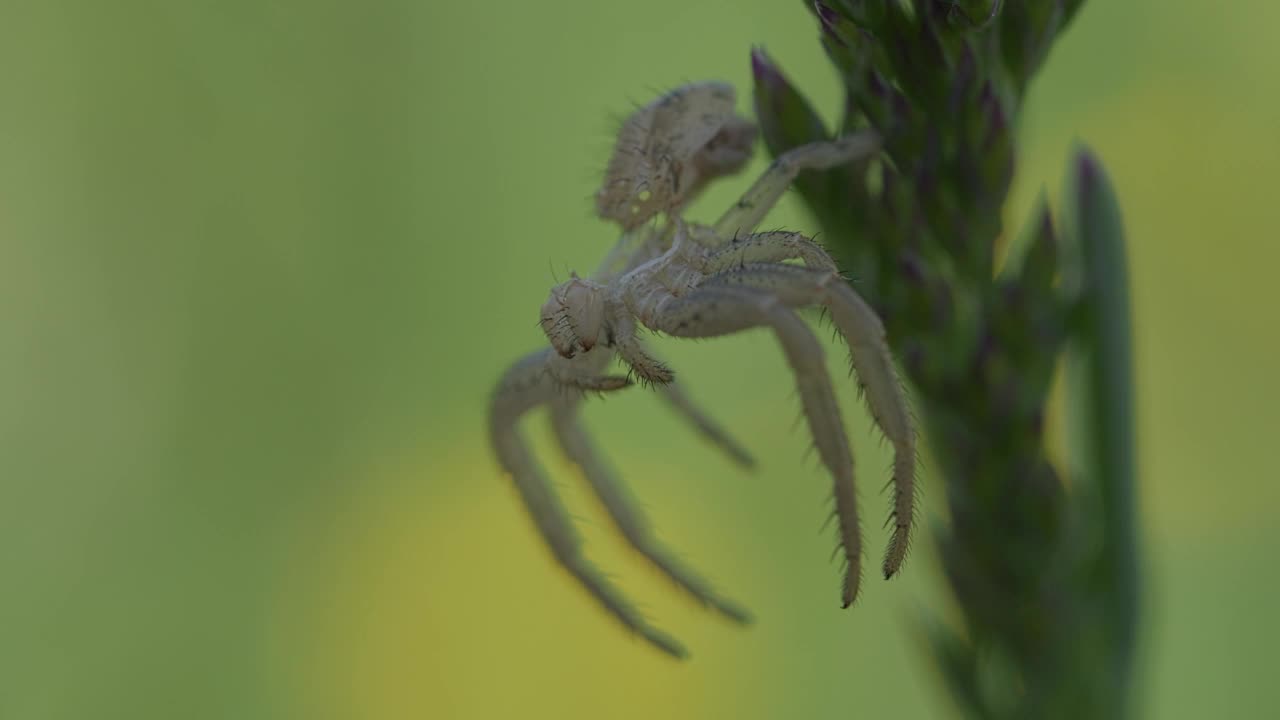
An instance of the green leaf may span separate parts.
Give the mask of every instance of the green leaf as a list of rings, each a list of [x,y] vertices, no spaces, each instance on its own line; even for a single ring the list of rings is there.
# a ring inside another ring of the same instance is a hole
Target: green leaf
[[[965,716],[979,718],[989,715],[979,689],[980,685],[977,675],[978,662],[971,645],[935,619],[922,615],[919,624],[931,649],[935,666],[959,707]]]
[[[1068,425],[1073,476],[1096,503],[1101,548],[1094,568],[1097,587],[1110,630],[1111,678],[1118,702],[1128,679],[1136,633],[1139,588],[1134,490],[1136,476],[1130,310],[1127,261],[1123,225],[1113,188],[1099,162],[1086,147],[1076,149],[1066,185],[1063,283],[1068,301],[1075,305],[1074,332],[1068,356]]]
[[[1058,274],[1058,244],[1047,202],[1042,194],[1036,204],[1036,210],[1032,214],[1031,226],[1024,231],[1025,242],[1020,271],[1022,281],[1030,291],[1038,295],[1048,294],[1053,288]]]
[[[754,99],[756,114],[761,126],[762,134],[770,151],[776,155],[791,148],[811,142],[826,140],[829,136],[823,121],[807,100],[796,90],[762,48],[753,48],[751,55],[754,84]]]
[[[1026,0],[1010,3],[1003,11],[1001,28],[1002,32],[1001,43],[1005,63],[1019,93],[1023,92],[1047,55],[1063,20],[1063,0]]]
[[[776,156],[792,148],[805,144],[829,139],[830,135],[822,119],[807,100],[786,78],[762,48],[753,48],[751,58],[754,86],[754,104],[762,135],[770,153]],[[804,174],[795,184],[804,192],[819,197],[826,197],[835,178],[830,171],[825,173],[813,172]]]

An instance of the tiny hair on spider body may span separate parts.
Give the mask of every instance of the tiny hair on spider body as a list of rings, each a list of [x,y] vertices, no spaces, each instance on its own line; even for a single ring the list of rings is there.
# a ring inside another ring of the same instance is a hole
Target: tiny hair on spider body
[[[586,557],[571,518],[519,432],[519,421],[534,409],[549,408],[556,443],[601,500],[616,529],[630,545],[699,602],[733,620],[748,623],[749,613],[683,564],[655,539],[646,516],[595,448],[580,419],[581,400],[588,391],[608,396],[637,383],[649,386],[700,436],[744,468],[754,463],[748,451],[694,402],[672,368],[652,353],[641,339],[642,330],[687,339],[715,338],[755,328],[769,329],[782,347],[819,460],[830,476],[844,570],[841,605],[848,608],[859,595],[863,551],[852,453],[821,343],[798,311],[819,307],[847,346],[850,366],[873,420],[893,446],[891,532],[881,569],[886,579],[898,572],[908,551],[914,511],[917,431],[878,316],[845,279],[828,253],[808,235],[784,230],[758,231],[761,222],[802,171],[828,169],[878,156],[881,139],[871,130],[798,147],[776,158],[740,198],[710,226],[686,220],[682,209],[708,184],[739,172],[748,164],[758,131],[753,122],[735,114],[735,92],[726,82],[700,82],[677,88],[640,107],[622,123],[595,202],[597,215],[623,231],[595,272],[557,284],[543,303],[539,322],[550,345],[521,358],[503,374],[490,400],[489,439],[498,463],[511,480],[554,559],[614,617],[663,652],[684,658],[685,646],[655,626]],[[614,359],[628,367],[625,376],[608,372]]]

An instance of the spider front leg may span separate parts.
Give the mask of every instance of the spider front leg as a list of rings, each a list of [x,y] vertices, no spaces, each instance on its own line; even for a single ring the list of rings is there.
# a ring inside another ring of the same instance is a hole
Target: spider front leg
[[[673,336],[691,338],[705,338],[725,335],[755,327],[769,327],[774,331],[794,372],[801,401],[820,459],[832,476],[841,543],[847,563],[842,598],[845,608],[853,603],[857,595],[861,574],[861,543],[852,457],[830,379],[827,373],[821,345],[806,324],[791,310],[767,293],[741,288],[703,286],[666,304],[650,326]]]
[[[544,476],[518,431],[517,422],[531,410],[551,403],[559,397],[560,389],[547,373],[547,364],[555,359],[551,349],[528,355],[510,368],[501,380],[492,400],[489,417],[490,441],[501,466],[511,477],[538,530],[546,542],[557,562],[579,581],[601,604],[608,612],[661,650],[676,657],[685,657],[686,650],[678,641],[648,623],[636,607],[582,554],[580,537],[573,526],[569,513]]]
[[[552,407],[552,420],[553,430],[563,452],[579,469],[603,504],[618,530],[635,549],[698,601],[741,623],[751,622],[750,613],[733,601],[719,595],[709,583],[684,566],[661,544],[654,538],[647,519],[629,490],[612,472],[600,456],[590,438],[581,425],[577,411],[579,402],[575,399],[557,402]]]
[[[608,303],[608,312],[611,322],[611,337],[612,347],[644,383],[662,385],[670,383],[674,380],[674,373],[663,363],[647,353],[636,336],[638,325],[634,316],[620,299]]]
[[[723,239],[749,233],[756,228],[799,174],[805,170],[824,170],[840,166],[868,156],[880,149],[880,136],[872,131],[864,131],[833,141],[817,142],[795,148],[778,156],[764,173],[730,210],[725,213],[713,226],[716,236]]]
[[[599,374],[602,363],[594,362],[598,358],[607,358],[609,354],[607,350],[601,350],[592,355],[590,351],[577,355],[572,359],[558,356],[550,356],[544,370],[557,384],[566,389],[597,392],[610,392],[628,387],[632,384],[629,378],[623,376]]]
[[[639,327],[635,318],[620,301],[611,301],[609,311],[611,319],[610,346],[643,382],[657,387],[659,394],[673,410],[684,417],[698,433],[727,453],[734,461],[745,467],[752,467],[754,462],[749,453],[693,402],[680,385],[674,381],[674,374],[664,362],[652,356],[636,336]],[[580,375],[574,381],[580,388],[585,384],[600,386],[626,379],[615,376]]]
[[[835,272],[782,264],[750,264],[707,279],[703,287],[749,288],[767,293],[790,307],[817,305],[826,306],[849,347],[851,363],[863,389],[874,420],[894,446],[895,456],[892,480],[895,488],[891,518],[894,528],[883,563],[883,574],[887,579],[898,571],[907,553],[914,511],[916,440],[905,393],[896,373],[880,319],[866,302]]]
[[[754,467],[754,461],[750,454],[726,432],[706,413],[698,407],[674,378],[674,374],[664,362],[651,355],[635,335],[639,327],[634,317],[619,303],[615,308],[616,315],[614,325],[613,348],[624,361],[647,383],[653,384],[658,389],[658,394],[702,436],[725,452],[738,464],[747,468]]]
[[[681,415],[704,438],[724,451],[732,460],[743,468],[750,469],[754,467],[755,462],[752,456],[708,415],[698,407],[683,389],[681,381],[658,386],[658,393],[674,411]]]

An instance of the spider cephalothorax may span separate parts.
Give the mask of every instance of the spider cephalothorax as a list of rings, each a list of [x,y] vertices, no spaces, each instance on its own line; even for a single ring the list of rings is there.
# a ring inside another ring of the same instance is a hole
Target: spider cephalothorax
[[[879,139],[869,132],[800,147],[781,155],[755,184],[712,226],[689,223],[680,215],[685,202],[706,183],[742,168],[755,128],[733,115],[733,91],[727,84],[706,83],[679,89],[642,108],[624,124],[597,200],[600,215],[621,225],[625,233],[591,280],[575,277],[555,288],[542,308],[541,325],[552,346],[527,356],[508,369],[494,394],[490,414],[491,443],[557,560],[620,621],[666,652],[680,656],[684,647],[651,624],[583,555],[572,522],[515,429],[519,418],[537,406],[550,406],[554,432],[563,452],[579,467],[628,541],[695,598],[736,620],[746,621],[747,613],[673,558],[651,535],[646,520],[595,451],[576,416],[583,391],[614,391],[632,384],[627,376],[602,374],[615,356],[628,366],[632,374],[653,387],[702,434],[741,464],[751,464],[750,456],[685,396],[669,367],[651,355],[636,335],[641,327],[676,337],[709,338],[761,326],[776,335],[792,371],[818,456],[832,477],[841,549],[846,563],[842,602],[847,608],[857,597],[861,573],[862,545],[852,457],[821,344],[795,310],[809,306],[824,307],[844,340],[873,418],[894,446],[892,532],[881,568],[886,578],[896,573],[905,558],[912,523],[915,467],[915,433],[878,316],[839,273],[829,254],[810,239],[796,232],[756,232],[756,228],[801,170],[833,168],[878,153]]]

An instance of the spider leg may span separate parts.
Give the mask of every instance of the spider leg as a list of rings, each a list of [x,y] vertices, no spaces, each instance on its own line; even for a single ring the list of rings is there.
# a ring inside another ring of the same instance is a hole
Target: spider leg
[[[542,368],[551,379],[558,385],[585,391],[604,392],[622,389],[631,385],[631,380],[624,376],[606,375],[599,374],[611,354],[604,348],[579,354],[572,358],[564,358],[549,350],[547,352],[549,356]]]
[[[610,614],[664,652],[676,657],[686,657],[687,651],[678,641],[648,623],[639,611],[581,552],[581,538],[573,526],[568,511],[554,492],[519,433],[517,423],[528,411],[551,402],[557,397],[557,386],[546,373],[547,364],[557,357],[548,349],[525,357],[510,368],[499,384],[490,408],[489,425],[491,444],[502,468],[511,478],[538,530],[550,549],[556,561],[580,582]]]
[[[667,303],[653,323],[654,328],[674,336],[690,338],[716,337],[763,325],[774,331],[794,372],[803,408],[821,460],[832,476],[841,543],[847,561],[842,598],[846,608],[856,599],[861,575],[861,539],[858,519],[852,457],[830,379],[827,373],[821,345],[808,327],[795,313],[769,294],[744,288],[704,286]]]
[[[723,239],[753,231],[776,203],[801,171],[830,169],[853,161],[879,151],[880,137],[872,131],[864,131],[832,141],[812,143],[794,148],[778,156],[764,173],[730,210],[725,213],[713,226],[716,236]]]
[[[881,321],[868,304],[835,272],[782,264],[758,264],[745,266],[708,279],[703,287],[746,287],[766,292],[791,307],[821,305],[827,308],[849,347],[852,366],[859,379],[874,420],[894,446],[895,456],[893,474],[894,494],[892,514],[894,528],[883,563],[883,574],[887,578],[898,572],[907,552],[913,517],[916,439],[904,390],[896,372]]]
[[[659,394],[674,410],[682,416],[704,437],[727,453],[733,461],[745,468],[752,468],[755,464],[753,457],[689,397],[679,381],[659,386]]]
[[[661,544],[654,538],[647,519],[626,486],[612,472],[600,456],[577,416],[577,401],[556,402],[552,407],[552,423],[555,435],[564,453],[580,470],[604,505],[618,530],[636,550],[700,602],[741,623],[751,622],[750,613],[735,602],[718,595],[709,583],[684,566]]]
[[[836,263],[820,245],[798,232],[773,231],[753,234],[732,239],[730,243],[711,253],[705,262],[705,273],[714,274],[736,269],[748,264],[759,263],[775,263],[790,259],[802,260],[806,267],[833,271],[837,269]]]
[[[696,405],[678,382],[674,381],[674,375],[665,363],[651,355],[636,336],[637,325],[634,316],[625,312],[625,308],[617,308],[614,323],[614,349],[644,380],[655,385],[659,394],[676,412],[684,417],[699,433],[726,452],[739,465],[749,468],[754,466],[754,461],[750,454],[709,416]]]
[[[674,373],[662,362],[648,354],[636,336],[637,325],[635,318],[622,302],[611,302],[608,311],[611,319],[612,331],[612,347],[622,360],[628,364],[644,383],[663,385],[674,381]]]
[[[748,452],[702,410],[697,406],[679,384],[674,381],[674,375],[665,363],[651,355],[636,336],[637,325],[634,317],[619,305],[615,308],[614,331],[614,350],[647,382],[655,384],[661,396],[674,410],[685,418],[699,433],[726,452],[737,463],[747,468],[754,467],[754,461]]]

